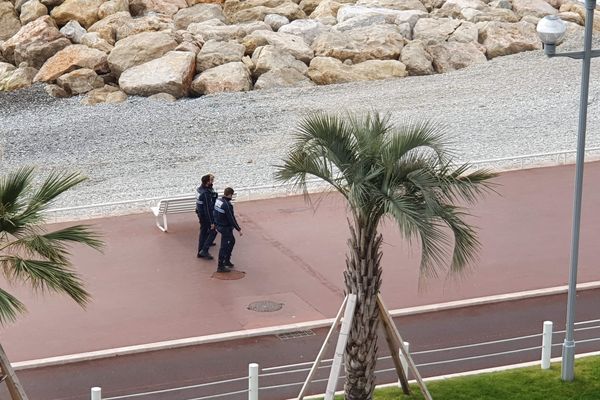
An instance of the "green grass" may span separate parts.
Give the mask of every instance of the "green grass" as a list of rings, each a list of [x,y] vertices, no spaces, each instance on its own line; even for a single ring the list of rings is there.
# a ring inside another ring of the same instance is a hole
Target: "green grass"
[[[550,370],[541,370],[539,366],[451,379],[443,381],[431,381],[426,384],[434,400],[563,400],[600,400],[600,357],[589,357],[576,360],[575,377],[574,382],[563,382],[560,378],[560,364],[553,364]],[[415,385],[410,387],[413,392],[410,396],[404,396],[400,389],[395,388],[377,389],[374,398],[376,400],[419,400],[424,399]]]

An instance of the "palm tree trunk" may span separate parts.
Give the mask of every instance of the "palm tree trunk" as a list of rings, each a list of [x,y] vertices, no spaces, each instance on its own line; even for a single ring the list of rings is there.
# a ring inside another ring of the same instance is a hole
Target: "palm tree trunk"
[[[346,372],[345,395],[345,400],[368,400],[372,399],[375,383],[375,370],[377,355],[377,343],[379,320],[378,314],[377,299],[381,283],[381,271],[380,264],[381,256],[380,247],[383,237],[373,229],[358,223],[350,226],[351,236],[348,242],[349,250],[346,261],[346,269],[344,273],[346,292],[356,294],[357,298],[356,308],[345,352],[345,368]]]

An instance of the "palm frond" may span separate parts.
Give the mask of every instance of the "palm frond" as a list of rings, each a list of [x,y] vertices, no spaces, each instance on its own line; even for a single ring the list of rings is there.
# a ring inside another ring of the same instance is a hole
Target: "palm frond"
[[[29,189],[32,178],[33,168],[29,168],[23,167],[0,178],[0,232],[6,232],[11,233],[16,232],[21,228],[20,219],[13,217],[22,211],[26,206],[26,201],[25,197]]]
[[[46,179],[37,191],[31,197],[28,208],[24,214],[29,214],[41,211],[54,199],[61,194],[77,185],[87,179],[86,177],[77,172],[72,173],[60,172],[52,172]]]
[[[90,298],[89,293],[84,289],[82,280],[77,274],[69,269],[69,266],[62,263],[43,260],[26,259],[16,255],[9,255],[0,257],[0,266],[7,280],[11,282],[20,282],[30,285],[34,290],[38,290],[43,292],[50,291],[66,294],[81,306],[85,306]]]
[[[0,288],[0,325],[4,325],[10,322],[14,322],[19,314],[22,314],[26,312],[26,306],[22,303],[16,298],[9,293],[4,290]]]
[[[0,245],[0,250],[6,252],[11,251],[16,254],[26,255],[27,257],[40,258],[59,263],[65,264],[71,254],[68,249],[68,244],[85,244],[96,250],[102,250],[103,244],[99,235],[90,229],[92,227],[85,225],[75,225],[51,232],[45,233],[38,233],[38,229],[32,228],[27,230],[28,234],[20,235],[18,239],[11,242],[7,242],[4,246]]]

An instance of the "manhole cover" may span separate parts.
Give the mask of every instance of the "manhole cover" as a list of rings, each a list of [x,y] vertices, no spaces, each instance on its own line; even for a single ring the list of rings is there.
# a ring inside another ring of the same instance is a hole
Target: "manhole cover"
[[[212,277],[221,280],[237,280],[242,278],[245,276],[245,272],[233,270],[227,273],[215,272],[212,275]]]
[[[248,305],[247,309],[250,310],[258,312],[274,312],[279,310],[283,308],[281,307],[285,304],[272,301],[266,300],[268,301],[259,301],[251,303]]]

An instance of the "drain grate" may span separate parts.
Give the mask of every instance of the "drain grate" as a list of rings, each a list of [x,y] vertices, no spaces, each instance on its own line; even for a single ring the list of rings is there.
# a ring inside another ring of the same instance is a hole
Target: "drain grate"
[[[259,312],[273,312],[281,310],[284,304],[285,303],[280,303],[272,301],[266,300],[268,301],[258,301],[251,303],[247,306],[247,309],[252,311]]]
[[[311,330],[299,330],[301,331],[296,331],[278,334],[276,336],[281,340],[286,340],[299,338],[313,336],[316,334]]]

